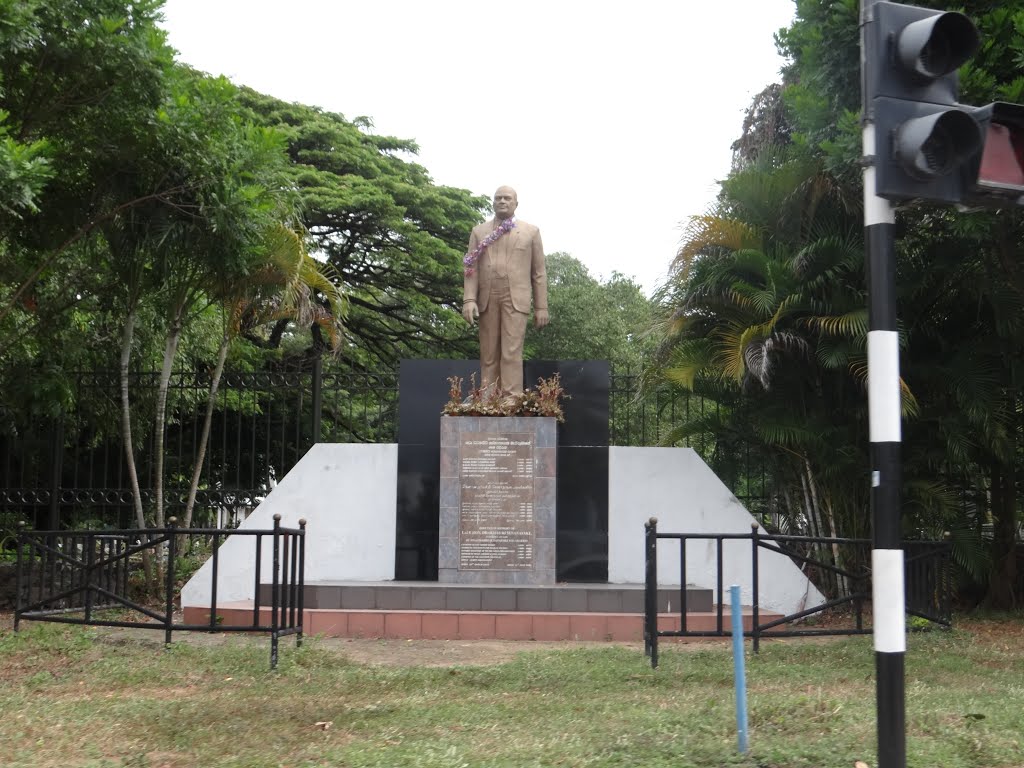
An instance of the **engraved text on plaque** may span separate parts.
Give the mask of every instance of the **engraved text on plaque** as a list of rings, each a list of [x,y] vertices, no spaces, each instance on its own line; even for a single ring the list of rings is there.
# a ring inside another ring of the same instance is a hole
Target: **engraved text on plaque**
[[[461,484],[459,570],[528,570],[534,568],[534,433],[500,433],[463,432],[461,436],[460,465]]]

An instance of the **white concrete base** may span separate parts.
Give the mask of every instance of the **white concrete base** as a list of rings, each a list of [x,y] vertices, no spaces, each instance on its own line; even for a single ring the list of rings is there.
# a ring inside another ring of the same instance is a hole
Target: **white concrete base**
[[[246,529],[272,529],[274,514],[282,514],[281,526],[297,528],[300,517],[307,521],[305,578],[307,582],[330,580],[386,581],[394,580],[397,488],[397,444],[333,444],[315,444],[239,528]],[[254,599],[255,571],[255,536],[230,537],[219,549],[217,603]],[[208,606],[211,594],[212,562],[208,560],[182,589],[182,606]],[[271,539],[267,537],[264,544],[261,580],[269,584],[271,571]]]
[[[609,583],[635,583],[644,581],[644,523],[653,516],[658,519],[658,532],[691,534],[750,533],[754,519],[692,448],[609,448]],[[824,598],[790,558],[761,548],[759,555],[759,601],[762,608],[787,614],[824,602]],[[729,585],[739,584],[744,604],[752,604],[751,545],[749,541],[724,541],[723,546],[723,590],[727,601]],[[717,591],[716,548],[715,541],[692,541],[687,544],[686,584]],[[664,540],[658,544],[658,586],[681,584],[679,542]],[[716,593],[715,602],[723,599]]]
[[[397,444],[316,444],[241,526],[250,529],[271,529],[273,514],[281,513],[283,526],[294,527],[303,516],[307,521],[306,581],[385,581],[394,580],[397,488]],[[749,533],[753,518],[693,450],[681,448],[639,448],[615,447],[609,448],[609,583],[642,583],[644,579],[644,524],[652,515],[659,519],[659,531],[675,533]],[[760,554],[760,607],[787,614],[824,601],[821,595],[789,558],[761,549]],[[218,580],[218,603],[254,599],[254,537],[232,537],[221,546]],[[751,602],[751,562],[749,541],[724,542],[724,591],[732,584],[740,584],[745,605]],[[688,544],[686,584],[716,590],[716,554],[714,541]],[[208,561],[182,589],[182,606],[207,606],[210,601],[212,564]],[[665,541],[658,548],[660,586],[680,585],[678,545]],[[261,581],[270,582],[269,542],[268,538]]]

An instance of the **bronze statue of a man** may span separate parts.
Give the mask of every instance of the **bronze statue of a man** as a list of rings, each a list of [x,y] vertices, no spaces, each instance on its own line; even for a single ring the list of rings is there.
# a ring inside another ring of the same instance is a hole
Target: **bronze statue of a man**
[[[547,302],[547,280],[541,235],[537,227],[514,217],[518,202],[515,190],[503,185],[495,193],[493,201],[494,218],[474,228],[470,236],[468,253],[464,259],[464,288],[463,317],[472,325],[479,319],[481,386],[486,391],[498,386],[500,392],[519,393],[523,392],[523,344],[532,300],[536,328],[544,327],[549,321]]]

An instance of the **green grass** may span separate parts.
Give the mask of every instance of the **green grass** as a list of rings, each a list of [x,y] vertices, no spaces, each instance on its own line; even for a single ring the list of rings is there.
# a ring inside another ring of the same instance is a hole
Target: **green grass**
[[[219,647],[179,640],[166,652],[150,641],[114,640],[99,631],[27,622],[20,633],[0,632],[0,761],[7,766],[183,767],[188,766],[422,766],[426,768],[473,766],[744,766],[761,768],[853,766],[856,759],[875,764],[874,659],[870,638],[764,643],[760,655],[747,658],[751,753],[745,758],[737,755],[730,651],[725,644],[677,649],[663,642],[660,669],[652,671],[639,649],[605,645],[560,651],[526,651],[504,665],[474,667],[390,667],[357,665],[344,656],[344,645],[313,641],[297,651],[291,638],[282,642],[279,670],[267,671],[267,640],[242,639]],[[1024,628],[1019,620],[981,620],[956,631],[913,634],[907,656],[908,765],[915,767],[1024,767]]]

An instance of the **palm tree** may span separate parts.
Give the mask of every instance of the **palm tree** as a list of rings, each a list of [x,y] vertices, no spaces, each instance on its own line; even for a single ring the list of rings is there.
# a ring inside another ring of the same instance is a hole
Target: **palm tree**
[[[749,451],[766,463],[775,482],[775,523],[792,531],[821,536],[862,535],[867,529],[865,353],[867,326],[859,233],[844,202],[812,163],[771,156],[733,175],[723,186],[722,200],[711,214],[691,220],[674,266],[673,278],[657,298],[662,307],[661,348],[658,364],[649,372],[649,382],[665,382],[715,402],[718,407],[667,435],[670,442],[697,431],[711,435],[717,448],[710,461],[717,472],[727,468],[715,464]],[[913,410],[914,400],[905,392],[904,410]]]
[[[319,262],[308,254],[301,233],[278,223],[266,233],[263,251],[264,264],[244,280],[228,282],[220,287],[219,296],[224,323],[223,331],[209,390],[205,415],[183,517],[183,526],[188,529],[191,522],[220,382],[231,342],[245,332],[249,332],[262,325],[275,324],[283,320],[294,322],[301,326],[317,326],[327,338],[330,349],[336,351],[340,346],[348,304],[339,277],[329,264]]]
[[[1024,371],[1024,289],[1006,260],[1021,237],[1020,217],[1007,213],[954,216],[945,210],[918,215],[905,226],[900,266],[901,299],[910,342],[906,373],[928,406],[908,430],[907,438],[917,446],[906,462],[909,474],[937,478],[952,491],[950,500],[933,504],[917,517],[920,527],[932,533],[951,532],[957,562],[971,582],[987,586],[986,602],[993,608],[1012,609],[1021,597],[1015,594],[1018,503],[1016,488],[1022,441],[1020,385]]]

